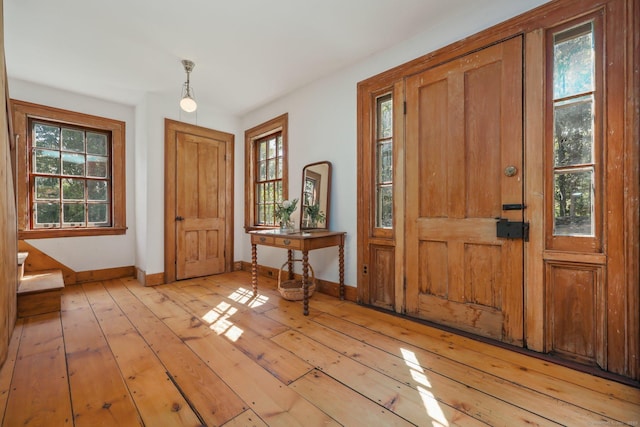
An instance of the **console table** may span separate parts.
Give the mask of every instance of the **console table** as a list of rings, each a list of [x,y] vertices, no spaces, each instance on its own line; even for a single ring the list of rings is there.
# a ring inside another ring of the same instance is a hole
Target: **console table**
[[[253,295],[257,297],[257,245],[262,245],[281,248],[288,250],[289,274],[292,275],[293,250],[298,250],[302,251],[302,275],[303,297],[303,314],[308,316],[308,286],[309,282],[308,271],[309,267],[308,260],[308,253],[310,250],[329,247],[338,246],[339,258],[339,290],[340,300],[344,299],[344,245],[346,232],[325,231],[321,230],[306,231],[284,232],[277,229],[250,231],[251,236],[252,254],[252,266],[251,275]]]

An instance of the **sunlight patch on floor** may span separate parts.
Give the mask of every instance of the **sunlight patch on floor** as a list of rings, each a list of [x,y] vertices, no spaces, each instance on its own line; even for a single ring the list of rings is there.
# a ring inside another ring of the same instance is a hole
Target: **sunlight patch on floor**
[[[229,320],[234,314],[238,312],[238,309],[225,302],[220,302],[216,307],[208,311],[202,318],[217,335],[224,335],[232,341],[235,342],[242,335],[243,331],[240,327],[235,326],[233,322]]]
[[[448,427],[449,425],[439,403],[432,392],[428,390],[432,387],[424,370],[421,366],[414,352],[403,348],[400,349],[406,365],[409,367],[412,378],[416,381],[417,385],[416,388],[422,400],[428,415],[432,420],[432,425],[435,427]]]
[[[265,295],[259,294],[254,297],[252,290],[246,289],[241,287],[228,296],[232,300],[252,308],[258,307],[266,303],[270,299]]]

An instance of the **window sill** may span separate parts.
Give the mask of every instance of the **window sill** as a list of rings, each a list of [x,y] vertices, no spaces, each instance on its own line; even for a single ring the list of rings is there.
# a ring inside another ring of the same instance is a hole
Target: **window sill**
[[[126,233],[127,227],[110,227],[108,228],[89,228],[67,229],[45,229],[21,230],[17,233],[20,240],[29,239],[58,238],[63,237],[103,236],[104,235],[121,235]]]

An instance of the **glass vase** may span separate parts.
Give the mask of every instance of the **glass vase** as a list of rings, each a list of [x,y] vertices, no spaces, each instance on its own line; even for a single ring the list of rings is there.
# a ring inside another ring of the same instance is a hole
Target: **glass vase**
[[[294,226],[293,221],[289,218],[283,218],[280,223],[280,231],[283,232],[290,232],[294,231]]]

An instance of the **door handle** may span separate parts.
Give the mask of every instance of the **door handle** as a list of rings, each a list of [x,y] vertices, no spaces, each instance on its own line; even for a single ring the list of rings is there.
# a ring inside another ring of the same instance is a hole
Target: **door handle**
[[[184,221],[185,218],[181,216],[176,216],[175,220],[178,221]]]

